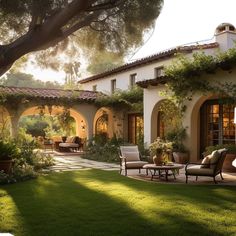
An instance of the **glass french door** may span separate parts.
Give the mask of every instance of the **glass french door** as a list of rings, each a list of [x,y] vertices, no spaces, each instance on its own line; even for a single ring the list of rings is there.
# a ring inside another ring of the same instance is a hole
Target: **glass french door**
[[[139,139],[143,138],[143,115],[141,114],[129,114],[128,117],[128,142],[133,144],[137,144]]]
[[[202,106],[200,111],[201,117],[201,128],[200,132],[201,140],[201,151],[204,151],[205,147],[213,145],[222,144],[230,144],[235,143],[235,135],[234,112],[234,108],[236,104],[224,104],[219,102],[219,100],[210,100],[205,102]]]

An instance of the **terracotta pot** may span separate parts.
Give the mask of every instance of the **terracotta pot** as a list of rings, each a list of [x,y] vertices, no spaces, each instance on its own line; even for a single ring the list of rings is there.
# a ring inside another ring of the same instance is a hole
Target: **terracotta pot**
[[[2,171],[3,169],[4,173],[9,174],[11,171],[13,161],[11,160],[1,160],[0,163],[0,171]]]
[[[189,161],[189,153],[185,152],[173,152],[173,156],[176,163],[185,164]]]
[[[156,165],[162,165],[164,160],[163,159],[162,154],[158,154],[154,156],[153,157],[153,163]]]
[[[223,164],[223,171],[230,172],[236,172],[236,165],[234,164],[236,161],[235,162],[236,158],[236,155],[234,154],[227,154],[225,160]]]

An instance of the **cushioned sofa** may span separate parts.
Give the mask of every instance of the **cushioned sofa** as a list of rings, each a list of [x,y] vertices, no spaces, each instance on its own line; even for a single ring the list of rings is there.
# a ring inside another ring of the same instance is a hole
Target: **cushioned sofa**
[[[73,151],[77,150],[75,151],[82,150],[83,148],[83,146],[82,139],[77,136],[73,136],[71,137],[67,137],[66,142],[63,142],[59,144],[59,151]]]

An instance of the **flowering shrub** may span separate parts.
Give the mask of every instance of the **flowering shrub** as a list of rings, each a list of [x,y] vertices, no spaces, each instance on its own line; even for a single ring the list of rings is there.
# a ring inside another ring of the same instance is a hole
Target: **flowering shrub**
[[[153,156],[157,154],[158,152],[158,154],[167,155],[173,150],[173,143],[171,142],[167,142],[163,140],[159,137],[154,141],[154,142],[150,144],[149,148],[151,156]]]

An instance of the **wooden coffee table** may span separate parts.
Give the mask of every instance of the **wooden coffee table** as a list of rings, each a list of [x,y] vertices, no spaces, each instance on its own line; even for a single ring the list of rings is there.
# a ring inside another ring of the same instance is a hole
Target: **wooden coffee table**
[[[168,181],[169,170],[170,172],[171,170],[173,177],[174,175],[174,179],[176,179],[175,172],[176,171],[180,169],[184,168],[184,166],[180,164],[164,165],[147,164],[143,166],[143,168],[149,170],[151,174],[151,179],[152,181],[154,176],[159,176],[160,179],[163,175],[162,172],[164,171],[165,174],[164,175],[166,181]],[[158,172],[158,175],[155,173]],[[152,172],[153,169],[153,174]]]

